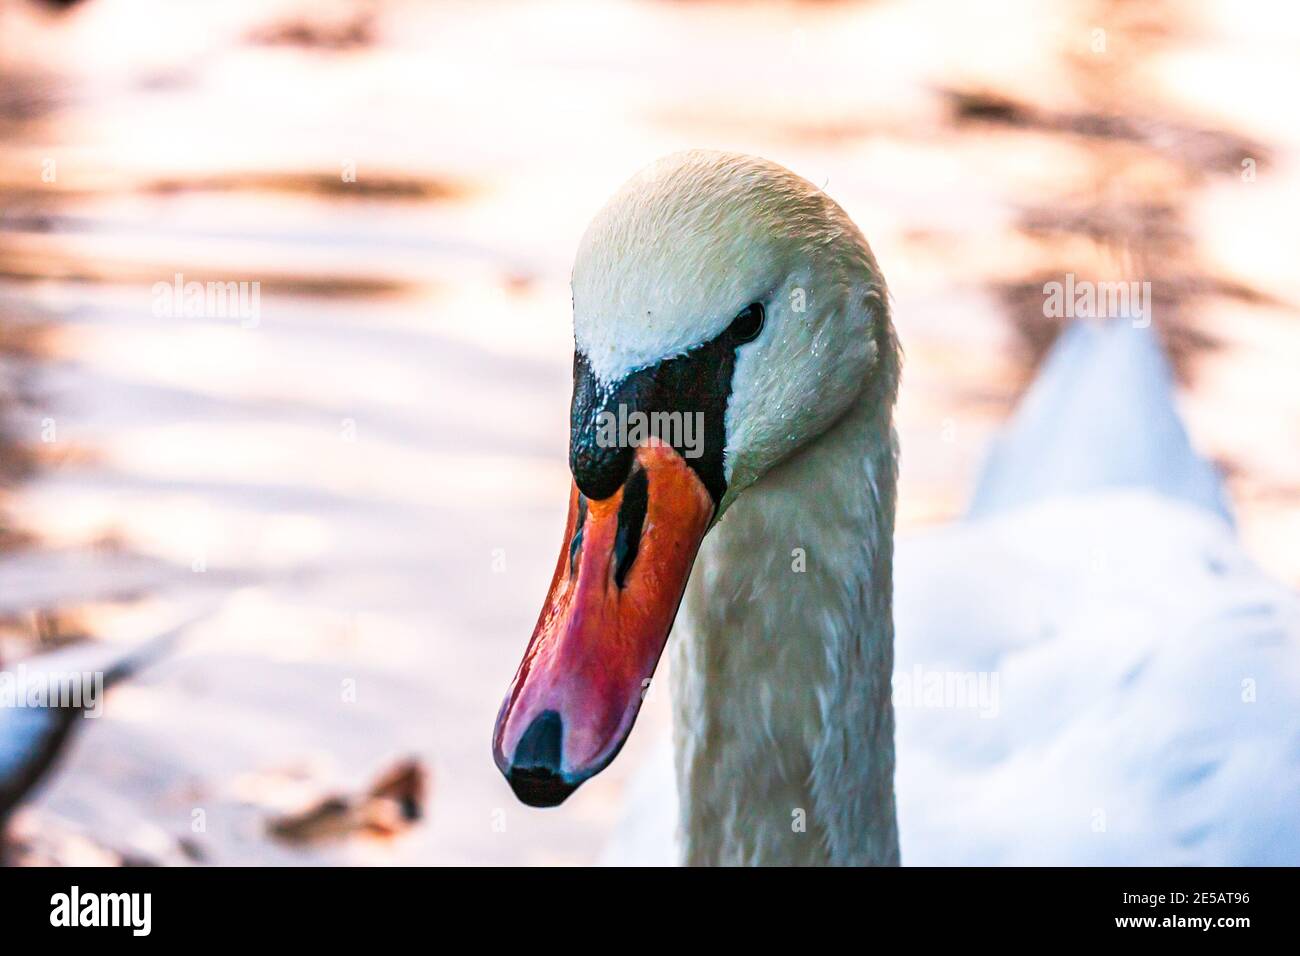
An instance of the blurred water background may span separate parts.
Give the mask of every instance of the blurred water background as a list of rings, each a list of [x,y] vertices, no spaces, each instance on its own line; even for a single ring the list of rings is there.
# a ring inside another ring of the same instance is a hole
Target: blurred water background
[[[179,653],[118,693],[14,831],[27,859],[66,862],[582,863],[594,860],[652,732],[640,726],[618,761],[555,813],[519,807],[490,762],[491,722],[544,595],[564,518],[571,339],[567,271],[584,224],[628,174],[666,151],[700,146],[760,153],[822,185],[864,229],[889,281],[907,360],[901,405],[901,532],[962,513],[984,449],[1060,327],[1044,314],[1044,282],[1079,279],[1151,281],[1155,318],[1180,374],[1182,408],[1195,445],[1225,472],[1245,546],[1272,576],[1300,586],[1300,236],[1299,13],[1280,3],[1083,1],[991,3],[416,2],[90,0],[68,7],[0,0],[0,392],[6,426],[0,456],[0,660],[76,641],[131,641],[171,614],[218,602]],[[267,823],[337,793],[353,794],[408,756],[427,772],[422,820],[384,839],[365,826],[287,840]],[[181,281],[258,282],[257,316],[166,315],[156,285]],[[652,694],[642,724],[664,725],[667,696]]]

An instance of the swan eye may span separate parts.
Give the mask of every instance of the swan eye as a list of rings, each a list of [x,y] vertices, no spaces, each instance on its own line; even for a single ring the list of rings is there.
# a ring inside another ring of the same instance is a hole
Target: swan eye
[[[740,312],[730,325],[730,330],[738,342],[745,343],[753,340],[759,335],[763,328],[765,317],[765,311],[762,304],[757,302],[750,305]]]

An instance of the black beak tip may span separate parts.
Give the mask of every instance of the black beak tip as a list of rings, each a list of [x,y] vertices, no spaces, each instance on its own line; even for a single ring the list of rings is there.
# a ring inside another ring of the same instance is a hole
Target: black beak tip
[[[542,808],[558,806],[577,789],[577,785],[565,781],[563,777],[544,768],[530,767],[514,767],[507,774],[507,779],[518,800],[531,807]]]
[[[560,769],[563,734],[563,722],[558,712],[548,709],[534,719],[518,742],[513,759],[508,766],[502,768],[513,791],[521,802],[532,807],[551,807],[559,805],[575,790],[581,781],[573,782],[566,780]]]

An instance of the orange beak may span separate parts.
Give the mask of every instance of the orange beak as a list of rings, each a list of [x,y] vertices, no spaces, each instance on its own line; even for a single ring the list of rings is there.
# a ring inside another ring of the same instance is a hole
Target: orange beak
[[[497,718],[493,746],[494,760],[522,802],[534,806],[555,806],[614,758],[631,730],[675,617],[694,559],[714,512],[714,501],[696,473],[672,448],[654,441],[635,450],[635,461],[623,486],[604,500],[587,500],[573,485],[565,536],[549,591],[530,642]]]

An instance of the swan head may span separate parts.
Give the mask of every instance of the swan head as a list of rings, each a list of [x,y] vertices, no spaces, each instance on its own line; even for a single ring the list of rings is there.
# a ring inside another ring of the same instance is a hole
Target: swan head
[[[668,635],[699,545],[707,532],[745,490],[827,430],[865,394],[892,407],[899,365],[883,280],[864,237],[840,207],[814,185],[772,162],[736,154],[693,151],[668,156],[632,177],[594,218],[579,245],[572,280],[575,345],[570,464],[574,480],[563,547],[542,615],[497,719],[493,756],[521,800],[532,805],[555,805],[614,758],[631,727]]]

